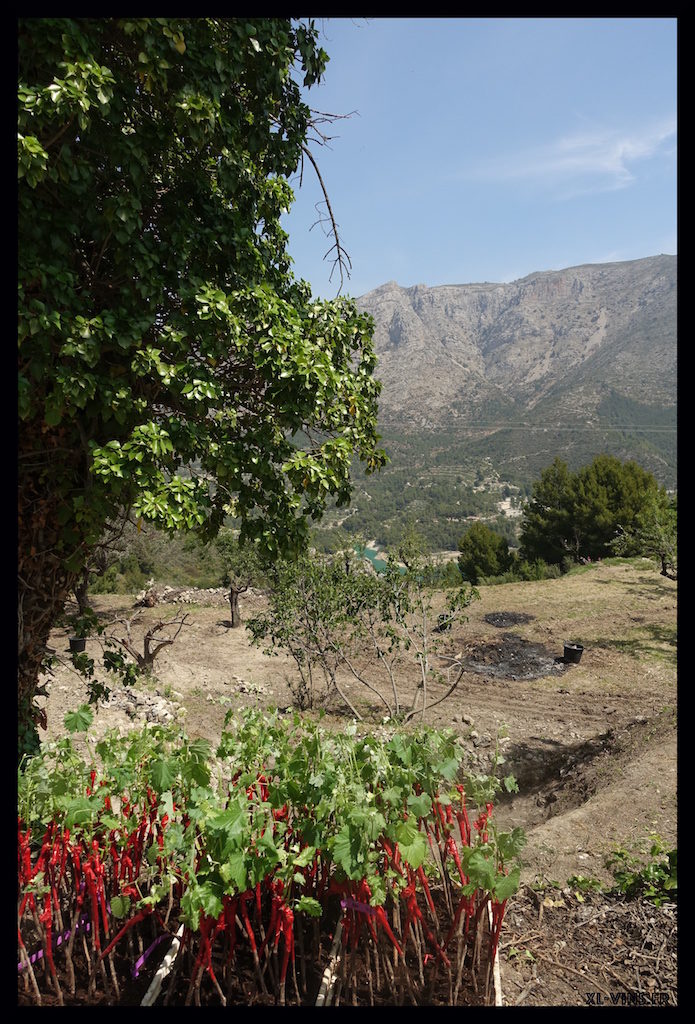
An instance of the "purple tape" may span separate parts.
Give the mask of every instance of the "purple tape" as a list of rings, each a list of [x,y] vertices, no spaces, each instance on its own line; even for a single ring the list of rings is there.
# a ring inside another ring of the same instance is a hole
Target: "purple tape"
[[[166,932],[157,938],[136,962],[131,972],[133,978],[137,978],[139,974],[140,969],[144,964],[151,953],[163,940],[173,938],[172,933]]]
[[[134,978],[138,977],[140,969],[156,946],[164,939],[171,937],[171,933],[167,932],[158,937],[138,960],[130,972]],[[73,933],[73,930],[68,930],[60,934],[54,936],[51,944],[54,949],[67,941]],[[87,932],[91,930],[90,914],[84,914],[78,921],[74,929],[76,934],[82,925]],[[44,954],[43,946],[28,958],[29,963],[33,964],[43,958]],[[25,969],[26,964],[20,961],[18,965],[18,973]],[[107,912],[111,913],[109,902],[107,900]],[[98,902],[101,903],[101,894],[97,893]],[[83,880],[80,890],[85,886]]]
[[[52,947],[59,946],[69,939],[73,932],[73,930],[68,930],[56,936],[55,936],[52,942]],[[75,927],[74,932],[77,933],[82,925],[85,925],[85,931],[89,931],[91,927],[91,923],[88,915],[83,915],[78,921]],[[28,959],[30,964],[34,964],[44,956],[44,949],[40,948],[37,952],[31,955]],[[25,964],[20,961],[18,964],[18,971],[25,969]]]
[[[367,904],[355,900],[350,897],[347,897],[341,901],[341,907],[344,909],[350,909],[371,915],[377,914],[377,909]]]

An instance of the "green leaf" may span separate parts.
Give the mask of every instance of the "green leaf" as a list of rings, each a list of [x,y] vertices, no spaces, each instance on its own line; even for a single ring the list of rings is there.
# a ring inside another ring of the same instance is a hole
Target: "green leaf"
[[[427,840],[425,834],[418,829],[417,825],[411,818],[400,824],[396,831],[396,837],[402,857],[408,863],[414,868],[420,867],[424,861],[427,853]]]
[[[236,891],[243,892],[248,888],[247,882],[248,874],[246,864],[246,857],[243,850],[232,850],[227,854],[225,862],[220,866],[220,873],[225,883],[232,883]]]
[[[131,905],[131,900],[129,896],[115,896],[111,898],[110,905],[111,914],[117,918],[123,918],[127,916]]]
[[[161,793],[170,788],[175,778],[175,773],[170,762],[164,758],[159,757],[155,760],[150,769],[150,778],[154,789],[157,793]]]
[[[365,862],[362,838],[358,831],[345,824],[334,837],[332,843],[332,852],[335,860],[349,878],[357,877],[362,870]]]
[[[174,814],[173,801],[173,793],[169,790],[161,794],[159,811],[163,814],[166,813],[169,819],[173,818]]]
[[[56,800],[56,804],[65,810],[65,826],[72,829],[74,826],[87,824],[93,820],[103,805],[100,797],[79,797],[74,799],[60,798]]]
[[[307,846],[293,859],[292,864],[296,867],[306,867],[313,863],[316,853],[316,848],[313,846]]]
[[[494,885],[493,891],[497,900],[502,901],[508,899],[518,890],[520,882],[520,868],[517,866],[510,871],[508,875],[498,877]]]
[[[305,913],[309,916],[319,918],[322,914],[322,907],[318,900],[312,897],[302,896],[297,902],[295,906],[296,912]]]
[[[527,837],[525,832],[522,828],[517,826],[513,829],[511,833],[497,833],[496,839],[499,853],[503,860],[506,861],[519,856],[527,841]]]
[[[465,870],[469,877],[473,890],[478,889],[489,892],[493,891],[496,880],[496,867],[492,849],[488,847],[479,847],[474,849],[466,848],[462,852],[462,856],[465,866]]]
[[[86,732],[93,721],[93,713],[89,705],[83,704],[77,710],[66,713],[63,720],[65,728],[70,732]]]
[[[412,814],[419,818],[426,817],[430,812],[432,808],[432,799],[425,793],[419,795],[415,795],[408,797],[407,804]]]
[[[223,909],[223,905],[221,897],[214,890],[210,884],[206,884],[198,887],[198,893],[202,909],[205,914],[216,919],[221,913]]]

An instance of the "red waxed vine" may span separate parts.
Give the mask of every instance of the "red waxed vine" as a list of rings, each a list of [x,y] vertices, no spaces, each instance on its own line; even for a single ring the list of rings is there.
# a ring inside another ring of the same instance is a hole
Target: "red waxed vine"
[[[460,889],[470,887],[463,854],[466,844],[486,842],[492,805],[488,803],[470,826],[463,787],[458,787],[459,800],[431,793],[430,812],[414,819],[403,804],[392,818],[388,833],[376,836],[369,860],[370,875],[348,878],[332,858],[332,832],[321,833],[308,805],[294,807],[285,790],[279,800],[275,777],[266,769],[253,772],[254,783],[241,789],[239,772],[223,805],[232,808],[236,788],[256,830],[245,851],[253,857],[264,858],[266,847],[281,854],[259,881],[257,875],[246,891],[224,893],[217,917],[200,912],[197,928],[184,927],[181,957],[190,972],[187,1000],[201,1006],[204,990],[226,1005],[235,971],[254,971],[257,999],[285,1003],[288,980],[300,1002],[299,984],[306,997],[308,972],[326,924],[296,910],[305,896],[323,914],[341,898],[342,949],[351,955],[346,964],[372,962],[369,984],[396,985],[407,1002],[438,971],[451,972],[472,951],[483,909],[490,905],[489,953],[495,956],[506,905],[480,890],[464,895]],[[140,951],[138,968],[181,917],[187,887],[211,870],[204,824],[197,813],[185,869],[175,863],[177,837],[192,827],[185,798],[174,788],[165,805],[152,788],[118,794],[91,770],[86,788],[101,795],[101,808],[85,827],[61,825],[59,818],[30,827],[17,817],[20,976],[28,979],[24,988],[40,997],[26,947],[27,928],[36,925],[46,968],[35,977],[61,999],[61,981],[71,955],[84,956],[92,992],[99,979],[110,986],[103,962],[108,958],[116,993],[113,953],[135,957],[135,937]],[[393,837],[403,828],[402,822],[414,823],[431,855],[428,863],[410,864],[408,856],[419,844],[400,847]],[[152,881],[169,879],[164,905],[141,904]],[[126,920],[113,918],[108,905],[126,899]],[[380,900],[373,903],[370,881],[380,875]],[[353,992],[367,983],[351,965]],[[174,819],[174,841],[165,841]],[[90,953],[84,932],[92,928]],[[413,786],[414,795],[422,798],[422,786]],[[308,840],[303,823],[311,823]]]

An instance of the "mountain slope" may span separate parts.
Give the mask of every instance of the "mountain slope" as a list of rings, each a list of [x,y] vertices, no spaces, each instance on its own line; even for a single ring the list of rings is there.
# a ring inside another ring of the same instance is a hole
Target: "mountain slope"
[[[469,454],[487,455],[505,467],[511,459],[524,477],[551,461],[555,451],[574,465],[601,450],[637,459],[671,487],[675,481],[677,257],[664,255],[629,262],[589,265],[532,274],[514,283],[400,287],[392,281],[358,299],[360,307],[374,316],[378,374],[383,383],[379,420],[385,438],[406,434],[424,441],[428,433],[439,447],[448,434],[454,450],[465,437]]]

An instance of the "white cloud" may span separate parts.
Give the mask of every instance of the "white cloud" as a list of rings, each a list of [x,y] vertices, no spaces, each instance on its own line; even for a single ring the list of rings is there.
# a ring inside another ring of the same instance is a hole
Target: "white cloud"
[[[545,145],[496,158],[477,165],[466,173],[466,177],[491,181],[526,181],[554,190],[558,199],[588,193],[617,190],[627,187],[636,180],[635,163],[657,156],[672,156],[675,152],[676,126],[674,118],[644,127],[641,131],[625,132],[614,130],[599,130],[563,136]]]

